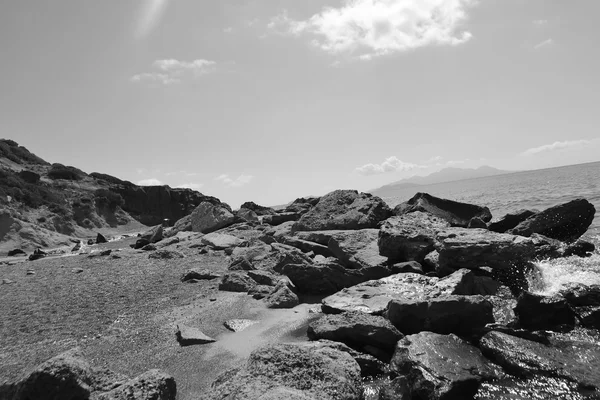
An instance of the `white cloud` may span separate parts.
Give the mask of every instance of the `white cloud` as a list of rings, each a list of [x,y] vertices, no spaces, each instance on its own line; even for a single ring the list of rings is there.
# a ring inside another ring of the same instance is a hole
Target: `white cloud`
[[[161,59],[153,62],[152,66],[157,71],[137,74],[131,77],[130,80],[135,83],[140,83],[161,84],[166,85],[180,83],[186,78],[194,79],[215,71],[216,67],[216,62],[214,61],[199,59],[191,61],[181,61],[174,59]]]
[[[138,181],[137,184],[140,186],[160,186],[164,184],[159,180],[154,178],[149,178],[151,179],[146,179]]]
[[[420,167],[416,164],[404,162],[400,160],[394,156],[386,158],[384,162],[380,164],[366,164],[362,166],[355,169],[356,172],[362,175],[372,175],[393,172],[409,171]]]
[[[175,186],[175,188],[188,188],[194,190],[198,190],[204,186],[204,184],[200,183],[185,183]]]
[[[434,156],[424,162],[424,164],[426,164],[439,163],[443,158],[444,157],[438,156]]]
[[[135,35],[137,39],[141,39],[149,35],[159,24],[169,4],[169,0],[143,0],[143,4],[140,10],[137,22],[136,24]]]
[[[476,4],[478,0],[344,0],[343,5],[337,8],[328,6],[305,21],[297,21],[289,18],[286,12],[272,19],[268,26],[273,31],[296,36],[304,34],[314,35],[312,43],[323,50],[333,54],[346,53],[357,53],[358,59],[369,60],[376,56],[418,48],[430,45],[458,45],[470,40],[473,34],[461,28],[467,19],[467,8]]]
[[[534,48],[536,50],[547,47],[552,46],[554,43],[553,39],[549,38],[549,39],[543,41],[535,45]]]
[[[530,156],[546,152],[554,151],[587,144],[589,144],[592,142],[589,140],[575,140],[571,141],[557,141],[551,144],[548,144],[533,148],[531,148],[521,153],[521,155],[526,156]]]
[[[222,174],[214,179],[221,182],[228,187],[240,187],[250,183],[253,180],[254,176],[248,175],[243,174],[235,179],[233,179],[226,174]]]

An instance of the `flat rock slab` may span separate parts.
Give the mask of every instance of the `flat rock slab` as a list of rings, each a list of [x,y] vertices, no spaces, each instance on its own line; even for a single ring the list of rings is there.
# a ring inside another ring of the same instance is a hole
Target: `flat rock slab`
[[[197,345],[202,344],[206,344],[216,342],[216,340],[206,335],[200,330],[197,328],[181,325],[177,326],[176,335],[178,341],[181,346]]]
[[[202,237],[201,240],[202,243],[209,246],[215,250],[224,250],[230,248],[236,247],[244,243],[244,240],[238,238],[232,235],[224,234],[214,232],[216,233],[210,233]]]
[[[328,247],[332,254],[339,259],[345,267],[357,269],[383,265],[387,263],[387,257],[380,255],[378,244],[379,229],[364,229],[355,231],[337,231],[331,237],[328,243]]]
[[[260,322],[256,320],[244,319],[232,319],[224,322],[224,326],[228,329],[234,332],[239,332],[244,330],[249,327],[258,323]]]
[[[183,282],[191,280],[211,280],[222,277],[221,275],[215,272],[208,269],[204,269],[200,270],[196,269],[192,269],[187,271],[182,275],[181,280]]]
[[[442,335],[430,332],[421,332],[421,333],[404,337],[398,342],[394,355],[390,364],[393,371],[407,378],[408,386],[413,398],[450,400],[473,398],[479,387],[480,382],[497,379],[501,373],[499,368],[495,366],[483,356],[479,349],[454,335]]]

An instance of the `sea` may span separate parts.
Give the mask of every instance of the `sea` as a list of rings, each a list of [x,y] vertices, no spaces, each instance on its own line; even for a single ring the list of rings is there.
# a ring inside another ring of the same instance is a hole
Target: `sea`
[[[536,263],[538,271],[530,277],[530,287],[540,294],[554,295],[567,285],[573,283],[600,284],[600,162],[589,163],[537,170],[518,172],[501,175],[428,185],[398,188],[392,196],[383,198],[391,207],[408,200],[418,192],[425,192],[437,197],[489,207],[495,221],[508,213],[522,209],[541,210],[578,198],[584,198],[594,204],[596,211],[594,221],[583,238],[596,244],[596,250],[591,257],[583,259],[578,257],[550,260],[540,260]]]

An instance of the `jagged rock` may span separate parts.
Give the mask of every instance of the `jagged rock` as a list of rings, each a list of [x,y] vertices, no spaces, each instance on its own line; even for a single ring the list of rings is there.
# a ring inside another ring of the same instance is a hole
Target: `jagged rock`
[[[295,247],[304,252],[307,253],[312,251],[314,253],[326,257],[330,257],[333,255],[330,249],[325,245],[313,242],[300,239],[295,237],[288,236],[282,238],[281,242],[288,245]]]
[[[230,209],[221,204],[219,205],[215,205],[209,202],[201,202],[194,210],[191,215],[192,231],[204,233],[210,233],[228,226],[235,222],[235,218]]]
[[[297,221],[300,218],[301,214],[294,212],[279,212],[274,214],[268,215],[264,215],[262,221],[266,224],[276,226],[289,222]]]
[[[426,212],[447,221],[451,226],[462,227],[467,227],[471,219],[476,217],[488,223],[492,217],[490,210],[485,207],[443,199],[424,193],[417,193],[408,201],[400,204],[394,208],[394,215],[402,215],[418,211]]]
[[[580,239],[573,243],[567,245],[562,256],[567,257],[571,256],[586,257],[590,257],[595,250],[595,246],[593,243]]]
[[[250,277],[257,283],[261,285],[274,286],[277,284],[279,278],[273,274],[267,271],[259,270],[249,270],[246,274]]]
[[[201,238],[201,242],[205,245],[210,246],[214,250],[223,250],[236,247],[242,245],[245,241],[235,236],[222,233],[213,232],[206,235]]]
[[[398,343],[391,364],[392,370],[406,378],[410,398],[439,400],[470,399],[475,395],[482,381],[491,381],[501,377],[501,372],[481,354],[480,350],[454,335],[442,335],[430,332],[422,332],[417,334],[404,337]]]
[[[332,230],[338,229],[345,230],[352,230],[372,228],[377,228],[378,223],[392,216],[391,211],[385,202],[378,197],[365,193],[359,193],[353,190],[337,190],[322,197],[318,203],[309,211],[301,217],[299,221],[294,225],[294,230],[299,231]]]
[[[423,267],[428,271],[435,271],[439,269],[439,254],[436,249],[426,255],[422,263]]]
[[[317,205],[321,198],[322,197],[309,197],[307,198],[298,198],[288,205],[286,207],[284,210],[287,212],[294,212],[302,215],[309,211],[313,207]]]
[[[322,300],[323,312],[333,314],[349,311],[360,311],[377,315],[383,314],[389,302],[393,299],[410,301],[414,299],[430,299],[450,295],[474,295],[485,294],[477,291],[478,286],[468,284],[469,276],[462,271],[458,271],[454,274],[460,274],[461,280],[456,280],[451,276],[441,279],[413,273],[402,273],[379,279],[369,281],[346,288]],[[449,285],[447,281],[454,283]]]
[[[594,205],[584,199],[577,199],[569,202],[552,207],[530,217],[508,232],[512,234],[524,236],[530,236],[536,233],[565,242],[573,242],[586,232],[594,219],[595,211]]]
[[[250,247],[235,247],[232,252],[230,264],[228,268],[230,270],[248,270],[259,269],[269,262],[269,258],[272,250],[271,246],[265,245],[255,245]]]
[[[287,237],[292,235],[292,229],[295,222],[293,221],[289,221],[270,228],[264,231],[265,235],[272,237],[279,242],[282,238]]]
[[[335,315],[326,315],[315,321],[310,324],[307,330],[307,336],[311,340],[325,339],[343,343],[362,352],[369,353],[370,346],[380,350],[371,355],[377,356],[383,353],[392,353],[398,340],[403,336],[388,320],[380,316],[376,316],[360,312],[351,311]],[[389,358],[385,360],[389,362]]]
[[[434,250],[435,236],[441,230],[450,226],[446,221],[438,217],[422,212],[416,211],[408,214],[390,218],[384,222],[380,229],[378,243],[380,254],[389,258],[393,261],[408,261],[413,260],[422,262],[427,254]]]
[[[257,283],[251,278],[246,274],[238,272],[229,272],[224,275],[219,285],[219,290],[225,291],[238,292],[247,292],[253,288]]]
[[[46,257],[48,254],[39,248],[35,250],[34,251],[28,258],[29,261],[33,261]]]
[[[11,257],[15,256],[26,255],[26,253],[24,250],[20,249],[14,249],[9,251],[8,250],[7,256]]]
[[[98,233],[96,239],[96,243],[98,244],[107,243],[108,241],[105,236],[104,236],[100,233]]]
[[[238,332],[242,331],[251,326],[259,323],[260,322],[256,320],[244,319],[231,319],[233,320],[228,320],[224,322],[224,326],[228,329],[234,332]]]
[[[518,296],[515,312],[518,318],[520,325],[529,330],[557,330],[572,329],[575,324],[575,315],[565,299],[557,296],[552,297],[534,294],[526,291]]]
[[[177,251],[168,250],[164,249],[160,249],[160,250],[155,251],[148,256],[151,259],[170,259],[185,258],[185,255]]]
[[[259,218],[257,214],[253,211],[245,208],[239,208],[241,209],[236,212],[236,216],[241,219],[248,222],[258,222]]]
[[[265,298],[266,303],[269,308],[293,308],[299,304],[299,299],[297,295],[286,285],[279,285],[274,291]]]
[[[491,231],[499,233],[504,233],[514,228],[522,222],[534,215],[537,214],[537,211],[523,209],[513,213],[509,213],[497,221],[489,224],[487,228]]]
[[[163,227],[162,225],[158,225],[143,233],[140,238],[148,240],[148,243],[156,243],[160,241],[164,238],[164,232]]]
[[[345,267],[354,269],[365,268],[384,265],[387,263],[387,258],[380,255],[378,244],[378,239],[379,231],[375,229],[365,229],[353,231],[337,231],[331,237],[328,243],[328,247],[331,253],[340,260]]]
[[[477,217],[473,217],[469,222],[467,228],[471,229],[478,228],[487,229],[487,224],[481,218]]]
[[[248,361],[241,367],[224,373],[213,384],[207,399],[212,400],[235,399],[239,400],[278,399],[303,400],[358,400],[362,398],[362,389],[359,366],[353,358],[347,353],[324,346],[318,347],[307,344],[276,344],[253,351]]]
[[[128,381],[114,389],[108,392],[99,394],[94,400],[175,400],[177,391],[176,387],[176,383],[173,377],[159,370],[155,369],[146,372]]]
[[[276,212],[273,208],[262,206],[250,201],[251,202],[247,202],[243,203],[240,207],[240,210],[243,209],[251,210],[252,211],[258,215],[268,215],[275,214]]]
[[[567,379],[578,383],[584,387],[600,389],[600,345],[592,340],[583,340],[579,338],[567,339],[550,339],[550,345],[540,343],[494,331],[483,336],[480,341],[480,347],[484,355],[502,367],[509,373],[519,377],[529,377],[541,375]]]
[[[220,278],[221,275],[215,272],[208,269],[196,270],[198,269],[192,269],[187,271],[182,275],[181,279],[182,283],[193,279],[198,280],[210,280]]]
[[[181,346],[185,346],[201,344],[206,344],[216,342],[216,340],[206,335],[200,330],[198,328],[190,327],[182,325],[180,326],[178,325],[176,329],[176,336],[177,340]]]

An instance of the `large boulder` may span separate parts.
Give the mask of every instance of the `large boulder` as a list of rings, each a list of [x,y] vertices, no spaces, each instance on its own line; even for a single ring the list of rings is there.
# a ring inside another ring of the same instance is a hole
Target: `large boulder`
[[[338,229],[345,230],[353,230],[371,228],[377,228],[380,222],[390,217],[392,213],[390,209],[384,201],[380,198],[367,193],[359,193],[354,190],[337,190],[322,197],[318,203],[305,214],[300,219],[293,227],[297,231],[334,230]]]
[[[380,354],[393,353],[396,343],[403,336],[388,320],[380,316],[376,316],[360,312],[351,311],[335,315],[326,315],[311,323],[307,330],[307,335],[310,340],[314,340],[325,339],[344,343],[349,346],[359,351],[367,353],[371,353],[370,348],[373,347],[377,349],[373,355],[377,357]]]
[[[504,233],[509,230],[514,228],[527,219],[532,216],[537,214],[539,212],[531,210],[524,209],[507,214],[503,217],[497,221],[489,223],[487,228],[491,231],[499,233]]]
[[[530,330],[569,330],[574,328],[576,319],[574,312],[565,299],[559,296],[545,296],[525,291],[519,295],[516,306],[514,310],[521,326]]]
[[[550,339],[549,345],[498,332],[492,331],[482,337],[479,344],[484,355],[502,367],[508,372],[518,377],[528,377],[540,375],[567,379],[578,383],[584,387],[600,389],[600,344],[584,337],[565,338],[559,337]]]
[[[173,377],[158,370],[154,369],[146,372],[132,379],[112,390],[108,392],[99,394],[94,400],[175,400],[177,392],[176,383]]]
[[[359,366],[349,354],[327,346],[307,344],[276,344],[253,351],[248,361],[239,368],[229,371],[222,375],[213,383],[207,399],[214,400],[236,399],[241,400],[274,400],[279,399],[302,400],[358,400],[362,398],[361,374]]]
[[[493,218],[489,208],[440,198],[424,193],[417,193],[408,201],[400,204],[394,208],[394,215],[402,215],[413,212],[418,211],[426,212],[447,221],[452,226],[463,227],[467,227],[472,218],[478,217],[485,222],[488,222]]]
[[[572,242],[576,240],[585,233],[593,221],[596,211],[594,205],[584,199],[577,199],[569,202],[552,207],[530,217],[508,232],[512,234],[524,236],[530,236],[536,233],[555,239],[566,242]]]
[[[337,231],[331,237],[328,243],[328,248],[334,256],[338,258],[345,267],[354,269],[371,267],[384,265],[388,262],[387,258],[379,254],[378,241],[379,230],[373,229],[364,229],[353,231]]]
[[[228,226],[235,222],[235,217],[230,209],[220,204],[216,205],[209,202],[201,202],[194,210],[191,214],[192,232],[210,233]]]
[[[427,254],[434,250],[435,236],[439,231],[449,227],[449,223],[440,218],[424,212],[416,211],[411,213],[395,217],[390,218],[384,222],[379,231],[378,246],[380,254],[389,258],[394,261],[405,261],[414,260],[422,263]]]
[[[405,337],[398,342],[391,364],[392,370],[405,378],[408,385],[409,398],[438,400],[472,399],[476,393],[481,382],[495,380],[501,375],[500,371],[481,354],[480,350],[454,335],[442,335],[430,332],[423,332]]]

